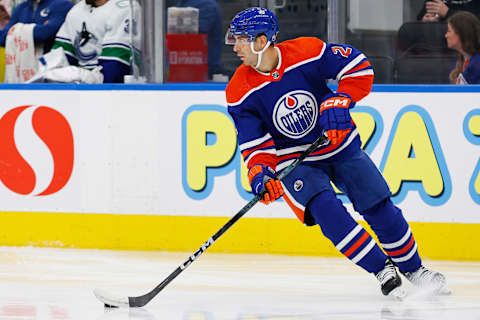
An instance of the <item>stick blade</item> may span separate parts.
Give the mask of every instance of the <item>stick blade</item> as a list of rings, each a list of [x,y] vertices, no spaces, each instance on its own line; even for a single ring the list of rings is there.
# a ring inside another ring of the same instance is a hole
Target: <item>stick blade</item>
[[[97,299],[104,303],[105,306],[110,307],[129,307],[129,301],[128,297],[122,297],[113,295],[106,291],[101,289],[96,288],[93,292]]]

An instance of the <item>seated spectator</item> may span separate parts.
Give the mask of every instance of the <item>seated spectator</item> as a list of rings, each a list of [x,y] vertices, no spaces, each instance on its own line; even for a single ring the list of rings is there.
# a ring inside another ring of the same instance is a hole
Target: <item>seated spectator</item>
[[[455,1],[447,0],[425,0],[422,8],[418,14],[416,22],[407,22],[402,25],[398,31],[397,44],[397,48],[400,52],[409,51],[412,53],[428,54],[432,52],[443,54],[448,54],[449,50],[446,44],[444,35],[447,30],[446,23],[446,19],[459,10],[471,12],[478,16],[480,15],[480,1],[476,0],[459,0]]]
[[[214,74],[222,74],[221,61],[221,55],[223,43],[222,18],[220,9],[216,0],[181,0],[175,5],[178,7],[193,7],[199,9],[199,34],[208,34],[208,69],[209,79],[212,79]]]
[[[72,8],[72,4],[70,0],[26,0],[18,5],[13,11],[9,21],[5,27],[0,30],[0,46],[5,47],[7,35],[11,27],[18,23],[29,24],[35,24],[33,31],[33,40],[36,45],[40,44],[43,45],[43,53],[47,52],[51,49],[55,39],[55,35],[64,21],[68,11]]]
[[[10,2],[13,0],[0,0],[0,30],[4,28],[7,24],[10,18],[11,10],[12,3]],[[4,80],[5,68],[5,48],[0,46],[0,82],[1,84]]]
[[[447,19],[448,25],[448,30],[445,36],[449,48],[456,50],[459,54],[455,68],[450,72],[450,82],[454,84],[480,84],[480,20],[473,14],[469,12],[459,11]]]
[[[7,24],[10,18],[11,10],[12,5],[11,0],[0,0],[0,30],[4,28]]]
[[[38,58],[43,54],[51,49],[56,33],[63,22],[67,13],[73,5],[69,0],[26,0],[18,5],[14,10],[6,26],[0,32],[0,46],[5,47],[5,82],[10,83],[22,83],[31,79],[38,69]]]
[[[123,0],[82,0],[74,6],[68,14],[64,23],[57,34],[53,49],[62,48],[68,59],[69,67],[56,68],[55,73],[55,80],[59,82],[83,82],[91,83],[88,73],[89,69],[93,73],[98,82],[111,83],[124,83],[124,75],[130,75],[130,63],[132,55],[130,44],[130,27],[135,34],[135,23],[130,23],[130,8],[129,1]],[[80,78],[76,79],[71,77],[74,69]],[[62,72],[65,76],[62,81]],[[46,69],[47,73],[49,69],[47,65]],[[103,77],[97,77],[97,73]]]

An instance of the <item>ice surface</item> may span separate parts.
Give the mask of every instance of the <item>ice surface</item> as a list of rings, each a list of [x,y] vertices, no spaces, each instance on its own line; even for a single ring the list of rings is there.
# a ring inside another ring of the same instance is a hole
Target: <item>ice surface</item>
[[[426,265],[445,274],[453,295],[437,297],[423,296],[407,285],[410,296],[404,301],[398,301],[382,296],[376,279],[345,259],[272,255],[241,255],[205,253],[175,279],[144,308],[124,308],[105,310],[103,305],[93,294],[93,288],[100,288],[119,296],[135,296],[145,294],[163,280],[192,253],[188,252],[179,253],[33,248],[0,247],[0,320],[43,319],[68,320],[72,319],[119,320],[123,319],[150,320],[290,320],[389,319],[394,320],[455,319],[480,320],[480,263],[425,261]]]

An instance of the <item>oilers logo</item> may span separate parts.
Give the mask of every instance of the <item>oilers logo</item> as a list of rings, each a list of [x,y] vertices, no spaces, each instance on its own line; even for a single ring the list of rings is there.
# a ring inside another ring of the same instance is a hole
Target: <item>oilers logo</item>
[[[301,179],[294,181],[294,190],[297,192],[301,191],[303,187],[303,181]]]
[[[277,129],[283,134],[291,138],[297,139],[306,136],[314,127],[317,119],[318,111],[318,105],[316,99],[310,92],[303,90],[296,90],[283,95],[277,102],[274,108],[273,115],[273,121]]]

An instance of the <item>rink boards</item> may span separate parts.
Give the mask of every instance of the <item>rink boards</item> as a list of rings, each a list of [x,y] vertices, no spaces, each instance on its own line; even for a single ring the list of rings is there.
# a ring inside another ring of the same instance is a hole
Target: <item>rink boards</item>
[[[153,250],[194,251],[252,198],[237,145],[235,129],[226,109],[223,85],[210,85],[116,86],[37,85],[1,86],[0,119],[0,218],[2,222],[0,245]],[[443,86],[376,86],[373,92],[352,110],[364,147],[383,173],[394,195],[393,199],[410,223],[423,257],[452,260],[480,260],[480,250],[476,244],[480,228],[480,88],[476,86],[465,87]],[[270,206],[257,205],[216,243],[210,251],[240,253],[274,253],[337,256],[336,249],[324,239],[318,227],[305,228],[282,200]],[[345,195],[338,195],[351,211],[351,206]]]

